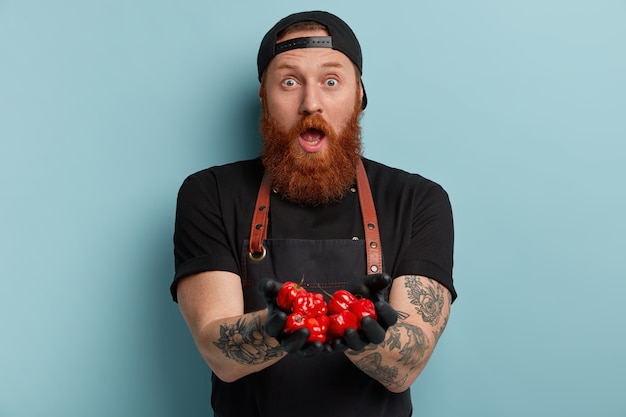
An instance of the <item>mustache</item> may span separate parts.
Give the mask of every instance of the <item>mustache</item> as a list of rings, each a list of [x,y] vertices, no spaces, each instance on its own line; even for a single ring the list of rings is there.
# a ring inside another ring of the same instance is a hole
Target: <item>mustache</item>
[[[308,130],[314,129],[319,131],[328,137],[336,137],[336,133],[332,126],[319,114],[312,114],[304,117],[292,128],[289,136],[294,137],[298,136],[302,133]]]

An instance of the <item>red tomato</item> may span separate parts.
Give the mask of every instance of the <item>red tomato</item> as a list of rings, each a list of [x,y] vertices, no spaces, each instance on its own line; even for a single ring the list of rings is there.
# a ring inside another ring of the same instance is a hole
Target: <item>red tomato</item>
[[[350,310],[353,314],[354,312],[360,327],[360,323],[363,318],[367,316],[371,316],[375,320],[377,320],[377,316],[376,314],[375,307],[372,301],[366,298],[361,298],[356,301],[350,305]]]
[[[326,342],[326,333],[327,327],[323,324],[324,322],[323,318],[328,316],[322,316],[320,317],[310,317],[306,318],[306,327],[310,333],[307,342],[311,343],[315,341],[318,341],[322,343]]]
[[[328,311],[332,314],[337,314],[341,312],[349,309],[350,304],[357,300],[356,296],[346,290],[339,290],[335,291],[328,303]]]
[[[325,315],[328,311],[326,302],[323,295],[320,293],[309,292],[303,295],[298,295],[293,302],[292,311],[303,314],[305,316],[311,316],[313,317]]]
[[[307,293],[306,289],[300,285],[292,281],[288,281],[283,284],[279,290],[276,301],[278,306],[282,309],[288,312],[291,312],[294,299],[299,295],[303,295]]]
[[[345,310],[339,313],[330,315],[329,319],[328,332],[328,337],[333,340],[343,338],[345,331],[350,328],[358,329],[358,322],[357,318],[354,313],[348,310]]]
[[[301,328],[306,327],[306,318],[301,314],[297,313],[293,313],[288,315],[283,330],[285,333],[290,334]]]

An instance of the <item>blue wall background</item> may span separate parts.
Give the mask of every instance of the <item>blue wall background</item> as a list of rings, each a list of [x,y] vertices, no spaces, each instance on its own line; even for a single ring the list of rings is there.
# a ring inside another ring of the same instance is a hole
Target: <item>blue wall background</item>
[[[171,240],[176,193],[185,175],[208,166],[255,156],[258,150],[255,56],[262,35],[281,16],[304,9],[327,9],[347,19],[362,41],[365,56],[364,77],[370,102],[363,124],[366,156],[422,174],[441,183],[449,191],[455,211],[457,235],[455,277],[460,294],[446,332],[432,360],[413,390],[416,416],[626,416],[626,327],[624,246],[626,202],[626,3],[622,1],[391,1],[244,2],[240,1],[2,0],[0,10],[0,417],[209,416],[210,372],[201,359],[167,290],[173,271]]]

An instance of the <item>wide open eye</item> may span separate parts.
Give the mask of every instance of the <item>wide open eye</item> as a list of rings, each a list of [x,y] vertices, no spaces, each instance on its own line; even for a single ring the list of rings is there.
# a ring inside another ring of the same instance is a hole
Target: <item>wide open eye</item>
[[[286,79],[281,83],[285,86],[288,87],[292,87],[296,86],[297,83],[296,82],[294,79]]]
[[[334,87],[338,85],[338,81],[335,79],[331,79],[333,78],[326,80],[326,85],[329,87]]]

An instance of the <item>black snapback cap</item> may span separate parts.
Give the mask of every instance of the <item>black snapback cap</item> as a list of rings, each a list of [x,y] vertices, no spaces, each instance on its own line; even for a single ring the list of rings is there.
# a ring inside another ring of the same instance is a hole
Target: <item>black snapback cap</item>
[[[267,32],[262,41],[257,56],[258,77],[260,82],[265,70],[273,58],[280,53],[293,49],[314,47],[331,48],[343,53],[355,64],[361,75],[362,73],[362,57],[360,45],[353,31],[342,19],[330,13],[323,11],[308,11],[289,15],[278,22]],[[325,26],[330,36],[298,38],[276,44],[280,33],[294,24],[303,22],[315,22]],[[362,81],[363,91],[362,110],[367,106],[367,98]]]

